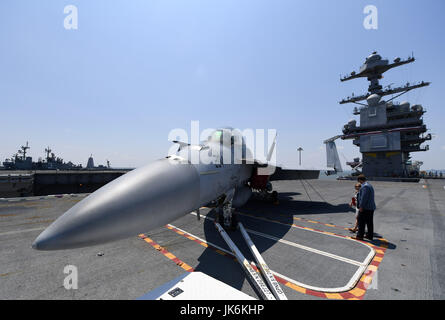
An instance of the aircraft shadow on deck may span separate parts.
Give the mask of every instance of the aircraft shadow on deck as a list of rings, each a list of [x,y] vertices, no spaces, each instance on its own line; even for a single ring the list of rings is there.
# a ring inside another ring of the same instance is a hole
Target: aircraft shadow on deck
[[[267,213],[277,213],[291,216],[301,214],[322,214],[331,213],[354,212],[354,209],[351,208],[348,203],[344,203],[337,205],[333,205],[323,200],[314,200],[310,201],[304,200],[298,200],[293,197],[296,196],[301,195],[301,193],[295,192],[284,192],[279,194],[279,205],[275,205],[269,202],[254,200],[249,201],[243,208],[244,212],[247,210],[257,214]]]
[[[299,201],[291,197],[299,194],[291,191],[291,193],[280,193],[279,199],[280,203],[277,205],[270,202],[252,199],[244,206],[238,209],[238,212],[259,217],[273,218],[273,220],[281,222],[281,224],[275,224],[262,220],[249,218],[248,216],[242,215],[238,216],[239,221],[241,221],[245,227],[268,234],[280,239],[291,229],[291,226],[294,222],[294,216],[300,214],[312,214],[349,212],[353,211],[347,203],[338,205],[332,205],[326,202],[312,201]],[[198,259],[199,263],[194,270],[203,272],[237,289],[241,290],[246,279],[250,282],[243,270],[237,262],[229,262],[231,257],[224,256],[216,253],[214,249],[207,248]],[[230,251],[221,236],[215,228],[213,220],[208,219],[204,219],[204,230],[205,240],[210,243],[215,244]],[[255,261],[239,230],[228,233],[231,238],[249,261]],[[271,247],[275,245],[276,241],[250,235],[260,253],[264,252]],[[207,217],[215,218],[215,210],[208,211]],[[395,249],[395,245],[388,243],[388,249]],[[379,240],[375,238],[374,243],[378,244]]]
[[[244,271],[236,261],[229,262],[231,257],[224,256],[216,253],[214,249],[207,248],[198,259],[199,263],[195,270],[203,272],[237,289],[241,290],[246,279],[250,282]],[[243,223],[244,227],[268,234],[280,239],[288,232],[291,227],[293,219],[292,215],[279,218],[282,223],[278,225],[255,219],[239,215],[238,220]],[[214,221],[209,219],[204,219],[204,230],[205,240],[210,243],[215,244],[230,251],[230,250],[214,226]],[[239,230],[234,231],[229,231],[228,234],[244,255],[250,261],[255,261],[248,247]],[[255,212],[255,215],[260,216],[262,214],[255,211],[257,206],[266,210],[277,206],[268,202],[256,200],[251,200],[246,205],[239,209],[240,212]],[[274,245],[277,241],[269,239],[250,235],[260,253],[262,253]],[[211,210],[206,216],[212,218],[216,217],[215,210]]]
[[[242,213],[237,219],[242,222],[245,228],[255,230],[272,236],[279,239],[283,238],[289,231],[294,221],[294,214],[299,214],[303,209],[305,213],[340,212],[348,211],[350,209],[348,205],[342,206],[333,206],[326,203],[303,201],[297,201],[291,197],[301,194],[296,192],[279,193],[279,205],[253,197],[247,204],[235,211]],[[215,253],[215,249],[207,248],[198,259],[199,263],[195,270],[203,272],[240,290],[247,277],[243,270],[237,262],[227,262],[230,258]],[[204,233],[206,241],[227,249],[228,247],[216,229],[213,220],[204,219]],[[228,233],[228,234],[248,260],[255,261],[239,230]],[[261,254],[273,246],[277,241],[266,238],[251,235],[252,239]],[[280,221],[280,224],[268,222],[267,220],[255,219],[248,216],[250,215],[258,217],[271,218],[276,221]],[[214,218],[216,214],[214,210],[208,212],[207,217]]]

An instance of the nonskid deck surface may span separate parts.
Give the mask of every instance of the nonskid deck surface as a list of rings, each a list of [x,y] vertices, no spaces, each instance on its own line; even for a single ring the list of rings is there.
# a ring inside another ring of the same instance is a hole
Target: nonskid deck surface
[[[289,299],[444,299],[445,277],[440,271],[444,261],[445,191],[443,180],[428,180],[417,183],[373,182],[376,194],[375,231],[377,236],[374,242],[360,242],[350,239],[351,233],[346,229],[354,223],[354,214],[347,205],[352,195],[354,181],[313,180],[309,181],[274,182],[274,187],[280,194],[280,205],[252,199],[244,208],[238,210],[239,217],[285,292]],[[213,225],[214,212],[206,207],[201,210],[202,218],[199,222],[194,214],[189,214],[164,227],[124,240],[88,248],[60,251],[34,251],[30,245],[40,232],[65,211],[82,199],[86,195],[66,195],[62,197],[41,197],[16,200],[0,199],[0,299],[135,299],[186,272],[201,271],[254,297],[259,298]],[[69,264],[78,268],[78,290],[64,289],[64,269]],[[254,260],[237,230],[229,234],[248,259]]]

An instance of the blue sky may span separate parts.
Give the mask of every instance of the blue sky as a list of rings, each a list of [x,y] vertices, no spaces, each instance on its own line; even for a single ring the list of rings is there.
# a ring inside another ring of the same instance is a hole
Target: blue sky
[[[92,153],[97,164],[110,160],[112,166],[123,167],[139,166],[166,155],[169,148],[168,133],[175,128],[189,129],[191,120],[200,120],[200,129],[223,126],[244,128],[278,129],[278,162],[292,164],[298,163],[297,147],[303,146],[302,163],[308,167],[320,167],[326,164],[322,140],[341,133],[342,126],[351,118],[353,105],[339,105],[338,101],[352,93],[366,93],[368,83],[364,78],[340,84],[339,76],[357,69],[371,52],[376,50],[385,58],[406,57],[413,52],[417,62],[387,72],[381,83],[394,85],[424,80],[433,82],[431,86],[408,93],[400,99],[422,104],[427,110],[424,120],[435,137],[429,144],[431,151],[424,153],[414,153],[412,158],[424,161],[424,169],[445,168],[445,109],[442,104],[445,87],[443,79],[445,39],[445,1],[374,1],[316,1],[204,0],[79,1],[20,1],[4,0],[0,5],[0,160],[10,156],[28,140],[31,146],[29,153],[36,159],[44,156],[44,148],[49,145],[59,157],[85,165],[88,157]],[[378,30],[367,30],[363,27],[364,7],[371,4],[378,8]],[[78,8],[78,30],[66,30],[63,26],[65,6],[71,4]],[[342,163],[360,154],[350,141],[338,141]]]

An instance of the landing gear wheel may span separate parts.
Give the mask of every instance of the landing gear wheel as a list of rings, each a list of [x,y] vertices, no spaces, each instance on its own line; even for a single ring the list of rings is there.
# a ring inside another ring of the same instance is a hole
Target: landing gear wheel
[[[231,209],[231,213],[229,215],[227,211],[226,212],[226,217],[224,214],[224,209],[222,208],[216,208],[216,213],[215,222],[219,223],[226,231],[236,231],[237,229],[238,221],[237,214],[233,212],[233,209]]]
[[[279,204],[278,196],[278,192],[277,191],[273,191],[271,195],[272,202],[275,204]]]
[[[216,215],[215,218],[215,222],[220,224],[223,225],[223,221],[224,221],[222,209],[220,207],[216,207],[218,208],[215,208]]]
[[[230,230],[232,231],[236,231],[238,223],[238,221],[237,214],[233,213],[232,214],[230,225]]]

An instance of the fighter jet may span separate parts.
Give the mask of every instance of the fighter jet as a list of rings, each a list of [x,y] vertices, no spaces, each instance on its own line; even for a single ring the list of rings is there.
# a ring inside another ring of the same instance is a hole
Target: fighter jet
[[[277,193],[272,191],[271,176],[274,171],[277,180],[295,179],[303,170],[288,170],[269,164],[275,147],[275,139],[270,148],[265,163],[254,159],[251,151],[246,145],[245,137],[237,130],[225,128],[215,130],[206,141],[198,145],[191,145],[183,142],[173,141],[179,144],[178,152],[172,155],[131,171],[112,181],[91,194],[64,213],[37,237],[31,247],[38,250],[55,250],[76,248],[90,246],[118,240],[136,235],[165,225],[193,211],[198,212],[202,206],[208,205],[216,207],[220,223],[228,228],[233,227],[235,223],[233,209],[244,205],[252,195],[253,190],[276,199]]]

